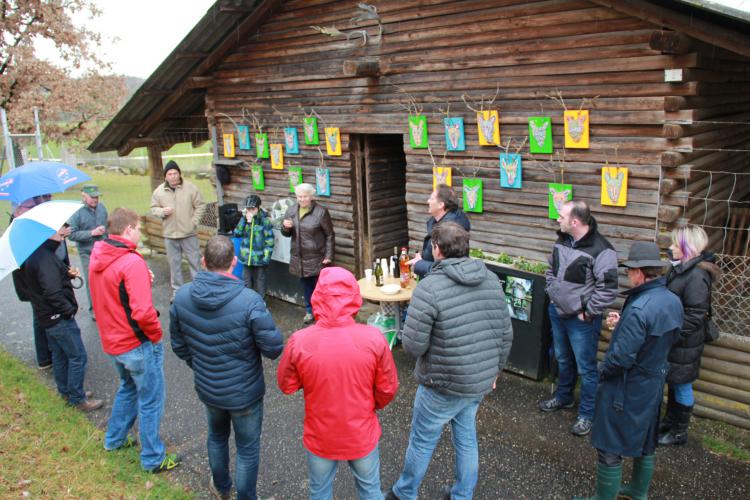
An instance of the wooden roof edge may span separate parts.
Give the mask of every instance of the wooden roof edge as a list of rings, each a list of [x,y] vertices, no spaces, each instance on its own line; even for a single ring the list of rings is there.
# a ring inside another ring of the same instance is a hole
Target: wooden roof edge
[[[659,5],[645,0],[591,0],[592,2],[612,9],[625,14],[634,16],[657,25],[681,32],[696,39],[706,42],[750,58],[750,37],[743,32],[681,12],[676,9],[681,6],[686,9],[699,9],[693,3],[682,1],[671,1],[675,8],[665,5],[662,1]],[[722,11],[714,10],[707,6],[707,10],[715,15],[726,16]],[[740,22],[750,25],[745,19],[732,18],[731,23]]]
[[[117,150],[120,155],[133,149],[132,144],[147,139],[150,132],[165,117],[177,101],[187,93],[203,90],[211,84],[210,75],[205,75],[219,64],[226,53],[233,49],[248,32],[260,25],[267,16],[272,15],[283,2],[282,0],[256,0],[251,8],[243,9],[226,9],[227,5],[224,0],[217,0],[202,18],[133,95],[117,114],[87,148],[90,152],[99,152]],[[197,33],[211,23],[217,13],[233,15],[240,17],[234,27],[226,31],[221,40],[212,51],[201,58],[193,58],[196,65],[178,81],[168,94],[161,89],[155,92],[153,88],[153,82],[172,70],[171,61],[180,59],[184,60],[183,54],[196,54],[189,42]],[[147,96],[152,98],[156,95],[162,96],[146,114],[147,118],[131,128],[122,139],[111,139],[107,137],[115,133],[114,128],[119,128],[117,134],[122,135],[122,127],[117,123],[134,122],[130,116],[132,108],[143,105],[141,98]],[[119,140],[119,144],[113,144],[114,140]]]

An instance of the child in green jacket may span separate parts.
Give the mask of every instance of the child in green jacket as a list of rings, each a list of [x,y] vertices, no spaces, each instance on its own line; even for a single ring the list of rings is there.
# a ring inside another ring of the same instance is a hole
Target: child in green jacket
[[[266,272],[274,246],[274,235],[271,220],[267,213],[260,208],[261,200],[257,195],[250,195],[245,200],[245,208],[243,215],[234,231],[234,236],[241,238],[239,261],[243,264],[243,276],[247,287],[254,290],[264,299],[266,289]]]

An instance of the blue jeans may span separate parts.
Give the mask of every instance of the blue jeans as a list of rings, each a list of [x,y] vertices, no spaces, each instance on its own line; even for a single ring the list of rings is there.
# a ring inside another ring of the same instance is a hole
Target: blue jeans
[[[59,393],[68,400],[69,404],[76,405],[85,401],[85,394],[83,385],[87,360],[87,354],[81,338],[80,330],[75,319],[63,319],[53,326],[45,329],[52,358],[54,379]]]
[[[394,494],[402,500],[415,499],[434,450],[447,423],[451,424],[453,446],[456,454],[456,481],[451,490],[452,499],[471,499],[478,477],[478,444],[476,438],[476,414],[483,397],[459,397],[444,394],[419,384],[415,397],[411,431],[402,473],[392,489]]]
[[[140,457],[143,470],[151,470],[159,466],[165,458],[166,448],[159,435],[160,422],[163,412],[165,393],[163,370],[163,346],[161,342],[154,344],[147,341],[132,350],[122,354],[110,356],[119,375],[120,383],[114,402],[105,437],[104,448],[110,450],[118,448],[124,443],[137,416],[139,420],[139,435],[142,448]]]
[[[595,400],[598,382],[597,358],[596,360],[599,333],[601,329],[601,316],[597,316],[590,322],[580,320],[576,317],[568,318],[561,318],[558,314],[554,305],[550,304],[548,309],[552,328],[554,350],[559,370],[556,398],[564,405],[573,402],[573,393],[576,383],[577,374],[581,376],[580,398],[578,416],[593,420]]]
[[[312,313],[311,297],[316,287],[319,275],[308,277],[304,277],[300,278],[303,289],[304,299],[307,313]]]
[[[684,406],[693,406],[695,402],[694,398],[693,391],[692,383],[686,383],[684,384],[669,384],[674,392],[674,397],[676,402]]]
[[[263,414],[263,398],[244,410],[225,410],[205,404],[208,425],[207,446],[209,462],[214,484],[220,492],[228,493],[233,485],[229,471],[229,450],[228,441],[233,427],[237,452],[236,463],[236,478],[237,498],[241,500],[247,499],[256,500],[256,487],[259,463],[260,442]]]
[[[45,330],[40,326],[32,313],[32,324],[36,357],[37,365],[41,367],[46,366],[52,363],[52,356]]]
[[[372,452],[361,458],[347,461],[354,477],[359,500],[380,500],[384,498],[381,491],[380,472],[379,448],[377,445]],[[320,457],[306,450],[308,459],[309,482],[310,488],[310,500],[329,500],[333,498],[333,483],[338,465],[338,461]]]

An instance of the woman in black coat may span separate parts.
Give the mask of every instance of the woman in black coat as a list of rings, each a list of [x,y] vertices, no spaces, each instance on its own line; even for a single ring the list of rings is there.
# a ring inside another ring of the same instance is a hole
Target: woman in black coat
[[[303,321],[308,324],[314,320],[311,301],[311,297],[317,283],[318,276],[322,268],[330,264],[334,258],[335,246],[335,234],[328,210],[314,201],[315,188],[310,184],[304,183],[296,186],[295,191],[297,202],[287,210],[282,225],[281,232],[284,236],[291,237],[291,252],[289,270],[291,274],[299,277],[303,288],[306,311]]]
[[[705,231],[697,225],[675,229],[672,233],[672,244],[670,248],[672,256],[672,266],[667,276],[667,287],[681,299],[684,312],[684,320],[679,339],[671,349],[668,359],[670,366],[667,377],[668,391],[668,401],[666,414],[659,428],[659,445],[679,445],[687,443],[687,431],[694,404],[692,384],[698,378],[701,355],[703,351],[706,326],[711,298],[712,283],[719,276],[719,268],[714,262],[713,255],[705,251],[708,241]]]

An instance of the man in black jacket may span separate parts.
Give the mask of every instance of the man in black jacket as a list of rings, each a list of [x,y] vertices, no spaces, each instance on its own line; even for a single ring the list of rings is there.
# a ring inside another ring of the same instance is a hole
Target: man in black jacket
[[[62,232],[66,229],[61,229],[34,251],[21,267],[21,278],[25,284],[25,290],[32,305],[34,319],[46,335],[52,355],[53,372],[58,391],[70,405],[87,412],[101,408],[103,401],[88,399],[83,387],[87,357],[78,326],[74,318],[78,308],[71,282],[72,274],[69,269],[69,259],[61,260],[54,253],[63,240]]]

